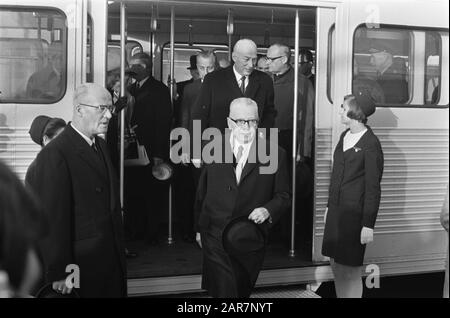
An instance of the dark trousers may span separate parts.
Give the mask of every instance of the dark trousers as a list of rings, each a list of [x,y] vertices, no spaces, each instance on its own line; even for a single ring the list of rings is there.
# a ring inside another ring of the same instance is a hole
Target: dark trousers
[[[175,173],[173,185],[173,201],[175,210],[175,214],[181,226],[181,233],[183,237],[194,238],[194,211],[193,211],[196,188],[194,184],[194,180],[192,168],[188,165],[187,166],[180,164],[175,167],[176,172]]]
[[[150,165],[143,167],[125,167],[124,198],[124,217],[126,233],[132,239],[136,239],[155,240],[161,233],[161,226],[163,222],[168,214],[168,192],[169,184],[159,181],[153,177],[151,171],[152,167]]]

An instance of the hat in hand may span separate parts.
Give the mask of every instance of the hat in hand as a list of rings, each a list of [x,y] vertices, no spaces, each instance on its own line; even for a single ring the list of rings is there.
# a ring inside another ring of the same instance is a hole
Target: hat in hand
[[[162,163],[152,167],[152,174],[156,179],[161,181],[165,181],[171,178],[173,174],[173,170],[171,166],[168,164],[164,162]]]
[[[222,237],[223,245],[226,252],[232,255],[249,254],[247,253],[258,252],[264,249],[266,241],[266,236],[261,226],[248,219],[248,216],[240,216],[230,221],[226,226],[223,232]]]

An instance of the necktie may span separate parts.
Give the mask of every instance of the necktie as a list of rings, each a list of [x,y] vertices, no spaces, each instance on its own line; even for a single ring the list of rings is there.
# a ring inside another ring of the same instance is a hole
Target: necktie
[[[95,142],[93,143],[92,143],[91,147],[96,155],[100,157],[100,153],[97,147]]]
[[[236,158],[238,164],[241,158],[242,158],[243,152],[243,146],[239,146],[237,155]]]
[[[244,93],[245,95],[245,78],[247,77],[243,76],[241,78],[241,82],[240,89],[243,95]]]

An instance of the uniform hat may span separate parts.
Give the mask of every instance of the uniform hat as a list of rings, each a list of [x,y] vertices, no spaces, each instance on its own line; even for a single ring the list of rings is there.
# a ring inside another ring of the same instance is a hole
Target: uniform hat
[[[32,123],[30,127],[29,133],[32,140],[37,144],[42,146],[43,136],[45,129],[47,125],[51,119],[50,117],[44,115],[40,115],[35,118]]]
[[[355,95],[355,99],[358,106],[362,111],[365,114],[366,118],[368,117],[374,113],[376,109],[374,101],[371,97],[366,95],[361,92],[357,92],[359,93]]]
[[[391,48],[383,41],[377,41],[375,40],[370,43],[369,53],[387,52],[391,52]]]
[[[69,294],[63,294],[59,293],[52,288],[52,283],[49,283],[45,285],[36,293],[36,298],[80,298],[79,294],[77,293],[75,289],[72,289],[71,293]]]
[[[196,70],[197,68],[197,55],[191,55],[190,58],[190,66],[186,69],[192,70]]]

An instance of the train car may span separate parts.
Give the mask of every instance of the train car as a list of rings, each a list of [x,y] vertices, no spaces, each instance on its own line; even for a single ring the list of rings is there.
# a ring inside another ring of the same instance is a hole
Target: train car
[[[83,82],[94,82],[105,85],[108,72],[120,66],[120,41],[126,44],[124,61],[140,50],[149,53],[153,60],[153,76],[173,88],[174,83],[189,79],[189,57],[202,49],[214,50],[219,59],[230,60],[232,45],[241,38],[249,38],[255,41],[262,55],[272,43],[285,43],[292,48],[293,57],[298,57],[300,47],[309,49],[314,57],[315,95],[313,202],[309,205],[297,199],[291,211],[289,241],[276,240],[268,246],[264,267],[257,281],[258,286],[319,283],[333,279],[327,259],[321,253],[324,224],[323,219],[327,201],[333,150],[344,128],[338,120],[338,113],[344,97],[377,73],[371,63],[373,45],[378,45],[391,53],[397,71],[407,83],[406,95],[397,99],[399,92],[392,92],[393,98],[378,100],[376,113],[369,119],[369,124],[380,139],[385,155],[381,205],[376,225],[374,242],[367,247],[365,263],[364,273],[372,273],[374,268],[383,276],[443,271],[447,245],[445,232],[440,225],[439,215],[449,180],[448,154],[449,140],[448,106],[449,102],[449,74],[448,1],[405,1],[308,0],[240,0],[188,1],[24,0],[19,3],[12,0],[0,0],[0,159],[10,165],[23,180],[28,166],[39,150],[27,133],[33,117],[43,114],[71,120],[73,90]],[[191,292],[201,290],[201,250],[194,244],[183,242],[177,235],[180,211],[172,211],[178,196],[169,187],[167,193],[168,204],[163,226],[164,244],[148,247],[141,241],[127,241],[127,247],[138,253],[138,257],[128,260],[128,292],[130,296]],[[50,66],[57,70],[52,83],[39,93],[35,93],[35,74]],[[55,57],[51,50],[57,43],[62,49],[62,54]],[[293,59],[293,66],[298,67],[302,61]]]

